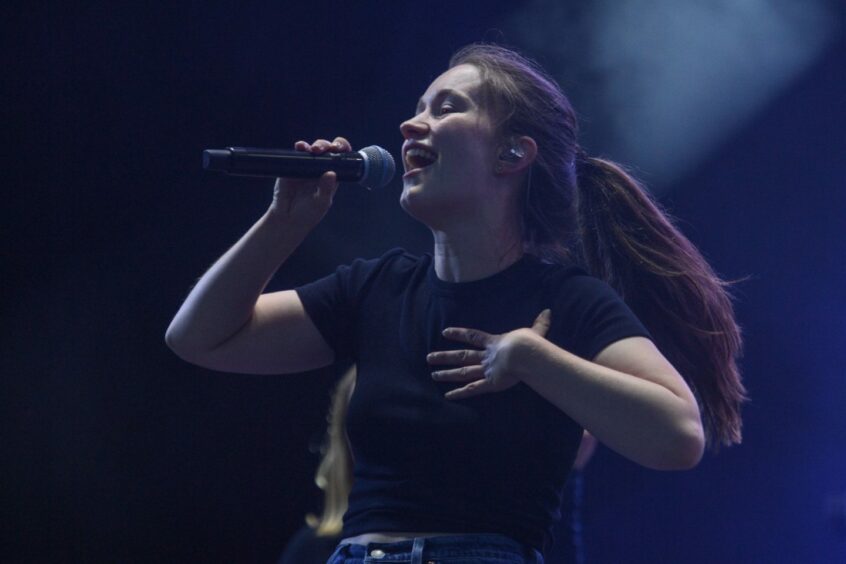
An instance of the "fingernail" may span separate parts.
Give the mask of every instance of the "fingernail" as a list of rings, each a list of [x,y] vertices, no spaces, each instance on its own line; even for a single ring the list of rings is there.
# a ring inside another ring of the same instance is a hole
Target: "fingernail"
[[[438,379],[441,377],[441,373],[440,371],[437,371],[430,374],[433,379]]]

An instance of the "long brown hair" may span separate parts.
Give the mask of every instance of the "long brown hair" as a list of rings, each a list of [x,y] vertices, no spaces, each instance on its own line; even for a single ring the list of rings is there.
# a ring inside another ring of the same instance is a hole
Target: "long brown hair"
[[[524,251],[554,262],[576,262],[616,290],[652,334],[657,347],[685,378],[698,400],[709,447],[714,448],[741,442],[740,406],[746,398],[737,363],[742,351],[742,331],[735,319],[730,286],[738,282],[722,280],[675,224],[675,220],[625,168],[607,159],[588,156],[579,146],[576,114],[560,87],[538,64],[507,48],[489,44],[473,44],[459,50],[450,60],[450,68],[467,63],[478,68],[482,76],[481,100],[496,119],[501,137],[527,135],[534,139],[539,149],[520,199]]]

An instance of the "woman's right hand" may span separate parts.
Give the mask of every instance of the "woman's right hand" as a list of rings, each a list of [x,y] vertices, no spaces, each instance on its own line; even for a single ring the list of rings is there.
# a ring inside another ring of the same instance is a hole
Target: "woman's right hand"
[[[335,172],[327,172],[317,179],[276,178],[273,200],[269,212],[271,216],[281,219],[288,223],[294,222],[311,228],[318,224],[331,206],[338,184]],[[301,140],[296,142],[294,146],[295,150],[318,154],[326,152],[352,152],[351,144],[343,137],[337,137],[331,142],[321,138],[310,144]]]

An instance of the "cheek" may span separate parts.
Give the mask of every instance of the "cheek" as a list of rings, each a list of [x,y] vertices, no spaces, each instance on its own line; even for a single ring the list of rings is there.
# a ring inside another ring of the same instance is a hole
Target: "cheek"
[[[487,148],[482,136],[467,135],[460,139],[456,139],[445,160],[450,169],[450,173],[464,178],[481,174],[488,169],[493,169],[492,152]]]
[[[494,136],[490,127],[486,124],[481,124],[474,120],[463,121],[455,120],[444,124],[439,132],[443,148],[451,153],[458,155],[463,159],[471,159],[475,162],[489,159],[493,152],[493,142]]]

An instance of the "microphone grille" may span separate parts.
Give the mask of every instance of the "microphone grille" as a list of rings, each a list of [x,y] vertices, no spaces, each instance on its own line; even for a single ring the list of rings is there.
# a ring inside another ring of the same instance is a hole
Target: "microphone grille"
[[[390,182],[395,173],[395,163],[391,154],[386,150],[376,145],[372,145],[364,148],[359,151],[363,158],[365,163],[365,171],[359,183],[369,189],[376,188],[382,188]]]

